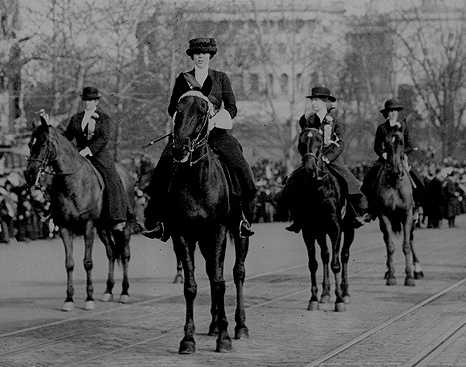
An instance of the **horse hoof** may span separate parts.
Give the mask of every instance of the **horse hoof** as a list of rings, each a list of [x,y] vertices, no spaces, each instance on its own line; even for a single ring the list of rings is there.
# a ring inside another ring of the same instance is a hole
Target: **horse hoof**
[[[392,277],[391,278],[387,278],[387,280],[386,285],[388,286],[392,286],[396,285],[396,278]]]
[[[338,312],[345,312],[346,310],[346,305],[342,302],[339,302],[335,303],[335,311]]]
[[[187,340],[183,339],[180,343],[179,352],[179,354],[193,354],[195,351],[195,341],[193,340]]]
[[[417,279],[423,279],[424,277],[424,275],[422,271],[420,272],[414,272],[414,278]]]
[[[309,301],[308,307],[307,309],[311,311],[315,311],[319,309],[319,303],[316,301]]]
[[[64,311],[69,312],[74,310],[74,303],[72,302],[65,302],[62,309]]]
[[[173,282],[175,284],[180,284],[184,283],[184,279],[183,276],[179,275],[176,275]]]
[[[348,295],[346,296],[345,297],[344,295],[343,300],[345,304],[350,304],[351,302],[350,296]]]
[[[121,294],[123,295],[120,295],[119,303],[126,304],[130,303],[129,302],[129,295],[125,294]]]
[[[214,322],[213,322],[209,325],[209,329],[208,334],[210,336],[217,335],[218,333],[218,328],[216,323]]]
[[[215,351],[221,353],[227,353],[233,351],[231,339],[228,337],[228,338],[217,340],[217,346]]]
[[[87,310],[94,310],[95,308],[95,302],[93,301],[87,301],[86,300],[84,309]]]
[[[109,302],[113,300],[113,295],[110,293],[104,293],[104,294],[101,299],[102,302]]]
[[[405,284],[403,285],[408,286],[415,286],[415,282],[413,278],[408,278],[408,276],[405,280]]]
[[[236,340],[245,339],[249,338],[249,334],[248,329],[246,326],[241,326],[243,327],[236,327],[235,330],[235,338]]]
[[[320,303],[325,304],[330,303],[330,296],[328,295],[324,295],[326,296],[322,296],[320,302]]]

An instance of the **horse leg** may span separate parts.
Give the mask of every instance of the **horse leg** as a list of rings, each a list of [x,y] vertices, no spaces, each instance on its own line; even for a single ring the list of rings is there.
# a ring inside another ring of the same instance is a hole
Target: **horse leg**
[[[413,258],[414,274],[414,278],[416,279],[420,279],[424,278],[424,274],[421,266],[415,251],[414,248],[413,242],[414,234],[414,228],[412,228],[411,231],[410,238],[410,242],[411,250]]]
[[[63,311],[72,311],[74,308],[74,304],[73,297],[74,293],[73,278],[74,265],[73,252],[73,233],[64,228],[60,226],[59,233],[63,241],[64,246],[65,250],[65,263],[67,275],[67,296],[65,302],[63,306]]]
[[[406,275],[405,280],[405,286],[415,286],[414,276],[413,255],[411,248],[412,243],[411,240],[411,232],[413,225],[413,214],[411,209],[407,214],[405,220],[403,235],[403,252],[405,256],[405,271]]]
[[[396,285],[395,270],[393,262],[393,255],[395,251],[395,245],[393,241],[392,230],[391,224],[389,220],[386,216],[381,215],[379,221],[380,228],[383,234],[383,238],[386,246],[387,256],[387,263],[386,261],[387,268],[387,272],[385,273],[386,285],[390,286],[392,285]]]
[[[348,265],[349,261],[350,247],[353,242],[355,233],[353,228],[351,224],[348,224],[344,231],[344,240],[341,253],[342,269],[342,279],[341,283],[342,295],[344,303],[346,304],[350,303],[350,299],[348,279]]]
[[[175,284],[182,283],[184,282],[183,273],[183,269],[182,264],[175,252],[177,265],[177,272],[174,279],[173,283]]]
[[[131,225],[127,224],[123,231],[115,231],[114,234],[115,241],[115,245],[118,250],[118,257],[116,257],[116,260],[120,260],[121,262],[123,272],[122,287],[122,293],[121,291],[119,302],[125,304],[129,302],[129,281],[128,272],[130,257],[130,249]]]
[[[113,293],[112,293],[115,281],[114,280],[114,267],[115,261],[112,248],[111,241],[112,241],[107,230],[98,229],[98,234],[105,247],[108,261],[108,273],[106,285],[106,289],[101,299],[102,302],[109,302],[113,300]]]
[[[249,239],[235,235],[235,264],[233,270],[233,275],[236,288],[236,303],[235,320],[236,324],[235,329],[235,339],[249,338],[248,328],[245,323],[246,317],[244,306],[244,300],[243,289],[245,277],[245,261],[249,248]]]
[[[83,262],[86,273],[87,281],[86,288],[87,296],[85,304],[85,310],[91,310],[95,309],[95,304],[93,295],[94,289],[93,290],[92,275],[93,264],[92,257],[92,253],[94,238],[94,224],[91,220],[86,222],[84,238],[85,248],[84,258]]]
[[[186,314],[184,330],[184,336],[180,343],[179,350],[179,354],[193,354],[195,351],[195,342],[194,335],[195,331],[194,316],[194,303],[197,293],[197,284],[194,275],[195,266],[194,259],[194,245],[191,249],[188,243],[186,243],[184,239],[178,238],[173,238],[174,247],[177,257],[181,262],[183,267],[185,276],[184,289],[184,293],[186,305]]]
[[[323,272],[322,293],[320,303],[323,304],[330,303],[330,271],[329,267],[330,259],[330,254],[329,250],[327,246],[327,242],[326,235],[321,235],[317,238],[321,251],[321,258],[323,265]]]
[[[218,331],[216,352],[228,352],[232,351],[232,344],[231,339],[228,333],[228,321],[226,316],[224,299],[226,289],[223,271],[224,271],[224,261],[227,241],[226,232],[226,228],[225,227],[220,230],[220,233],[215,233],[215,238],[204,242],[200,242],[199,247],[205,259],[207,273],[210,281],[212,300],[212,308],[216,306],[216,314]],[[211,246],[206,246],[207,243],[212,243],[216,245],[213,250]]]
[[[336,295],[335,304],[335,311],[340,312],[346,311],[346,307],[342,296],[341,279],[342,274],[341,273],[340,250],[341,238],[342,235],[340,223],[335,222],[334,229],[333,227],[329,235],[332,246],[332,253],[331,268],[334,275],[335,285],[335,297]]]
[[[316,259],[315,248],[315,237],[311,234],[303,227],[302,233],[303,231],[303,238],[307,249],[308,255],[308,267],[310,272],[311,278],[311,297],[308,304],[308,310],[318,310],[318,288],[316,276],[317,271],[318,267],[318,263]]]

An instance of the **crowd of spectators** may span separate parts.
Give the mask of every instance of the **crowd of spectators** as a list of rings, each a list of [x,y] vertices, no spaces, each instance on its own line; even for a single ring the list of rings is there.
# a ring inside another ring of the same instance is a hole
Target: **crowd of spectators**
[[[27,186],[21,171],[13,171],[5,175],[0,176],[0,242],[9,243],[13,238],[19,241],[27,241],[39,239],[52,238],[57,235],[57,229],[49,215],[49,203],[44,192],[38,189],[32,190]],[[425,181],[425,194],[420,206],[417,227],[422,228],[431,228],[452,227],[456,226],[455,219],[458,215],[466,213],[466,161],[461,162],[452,158],[446,158],[440,163],[424,163],[415,165]],[[251,167],[255,178],[258,191],[252,206],[252,219],[254,223],[267,222],[281,222],[289,220],[288,212],[280,205],[279,195],[287,175],[286,166],[283,162],[279,162],[263,159]],[[144,193],[144,189],[148,182],[154,165],[149,159],[139,159],[134,161],[131,168],[136,182],[135,195],[135,216],[136,228],[142,229],[144,221],[144,209],[147,204],[148,198]],[[362,180],[370,165],[363,162],[349,167],[358,179]]]

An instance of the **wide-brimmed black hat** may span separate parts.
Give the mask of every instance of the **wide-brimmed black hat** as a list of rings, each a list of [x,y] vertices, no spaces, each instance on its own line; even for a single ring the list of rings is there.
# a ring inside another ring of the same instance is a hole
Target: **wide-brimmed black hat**
[[[98,99],[102,97],[97,88],[92,87],[88,86],[89,87],[84,87],[83,90],[82,94],[80,95],[83,100],[93,100]]]
[[[394,99],[390,99],[385,102],[384,109],[380,110],[381,113],[384,114],[390,111],[399,111],[403,110],[403,107]]]
[[[326,99],[332,102],[333,102],[337,101],[335,97],[331,96],[330,91],[328,88],[321,86],[317,86],[311,89],[311,95],[306,96],[306,98],[315,98]]]
[[[189,42],[189,47],[186,51],[187,55],[191,57],[196,53],[208,53],[213,57],[217,52],[217,48],[216,43],[214,38],[194,38],[196,39],[191,39]]]

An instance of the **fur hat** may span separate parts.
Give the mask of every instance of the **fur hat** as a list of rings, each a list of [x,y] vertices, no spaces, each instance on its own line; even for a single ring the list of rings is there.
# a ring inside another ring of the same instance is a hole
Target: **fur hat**
[[[88,86],[89,87],[84,87],[81,95],[82,100],[92,100],[99,99],[102,97],[97,88],[92,87]]]
[[[306,96],[306,98],[315,98],[326,99],[332,102],[333,102],[337,101],[335,97],[331,96],[330,91],[328,88],[321,86],[317,86],[311,89],[311,95]]]
[[[196,39],[191,39],[189,42],[189,47],[186,51],[187,55],[191,57],[196,53],[208,53],[213,57],[217,52],[217,48],[216,43],[214,38],[194,38]]]

